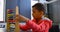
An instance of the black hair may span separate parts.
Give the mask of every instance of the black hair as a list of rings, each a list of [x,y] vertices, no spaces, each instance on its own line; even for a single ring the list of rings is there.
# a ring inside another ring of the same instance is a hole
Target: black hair
[[[41,3],[36,3],[36,4],[31,7],[33,8],[34,7],[39,11],[43,11],[45,14],[45,6]]]

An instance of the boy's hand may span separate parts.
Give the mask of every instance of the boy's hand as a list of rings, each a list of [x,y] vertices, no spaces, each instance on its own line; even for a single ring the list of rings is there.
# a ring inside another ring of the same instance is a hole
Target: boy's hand
[[[20,21],[24,21],[26,22],[31,19],[25,17],[21,15],[16,15],[16,16],[15,20]]]
[[[16,8],[15,20],[17,21],[21,20],[19,18],[19,9],[17,5]]]
[[[29,19],[30,21],[30,19],[21,15],[20,16],[20,20],[27,22]]]
[[[19,15],[16,15],[16,16],[15,20],[20,21],[20,19]]]
[[[17,5],[16,8],[16,16],[15,20],[18,21],[22,21],[20,20],[25,21],[31,20],[30,19],[25,17],[21,15],[19,15],[19,9]]]

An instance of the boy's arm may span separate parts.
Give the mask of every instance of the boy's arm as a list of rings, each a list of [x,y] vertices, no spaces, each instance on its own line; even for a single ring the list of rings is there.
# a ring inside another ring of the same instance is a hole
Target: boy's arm
[[[19,15],[19,9],[17,5],[16,8],[16,16],[15,21],[19,21],[20,20],[27,21],[31,19],[25,17],[21,15]],[[21,25],[19,24],[20,29],[25,30],[31,29],[26,25]]]
[[[48,29],[49,31],[49,29],[52,24],[51,25],[52,22],[50,20],[50,24],[48,21],[44,20],[39,24],[39,25],[30,20],[30,21],[27,22],[27,25],[32,29],[36,31],[42,31],[46,29]],[[46,21],[45,23],[43,22]]]

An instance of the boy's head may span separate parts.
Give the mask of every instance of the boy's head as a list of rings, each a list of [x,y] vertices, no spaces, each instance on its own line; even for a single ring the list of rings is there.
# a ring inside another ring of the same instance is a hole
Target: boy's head
[[[33,13],[32,14],[35,19],[40,19],[45,13],[45,9],[44,5],[40,3],[36,3],[36,4],[32,6],[32,11]]]

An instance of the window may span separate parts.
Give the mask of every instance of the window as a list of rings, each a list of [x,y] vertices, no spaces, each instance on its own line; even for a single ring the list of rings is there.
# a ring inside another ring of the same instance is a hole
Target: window
[[[5,2],[4,4],[5,0],[0,0],[0,22],[6,21],[5,20],[5,4],[4,6]]]

